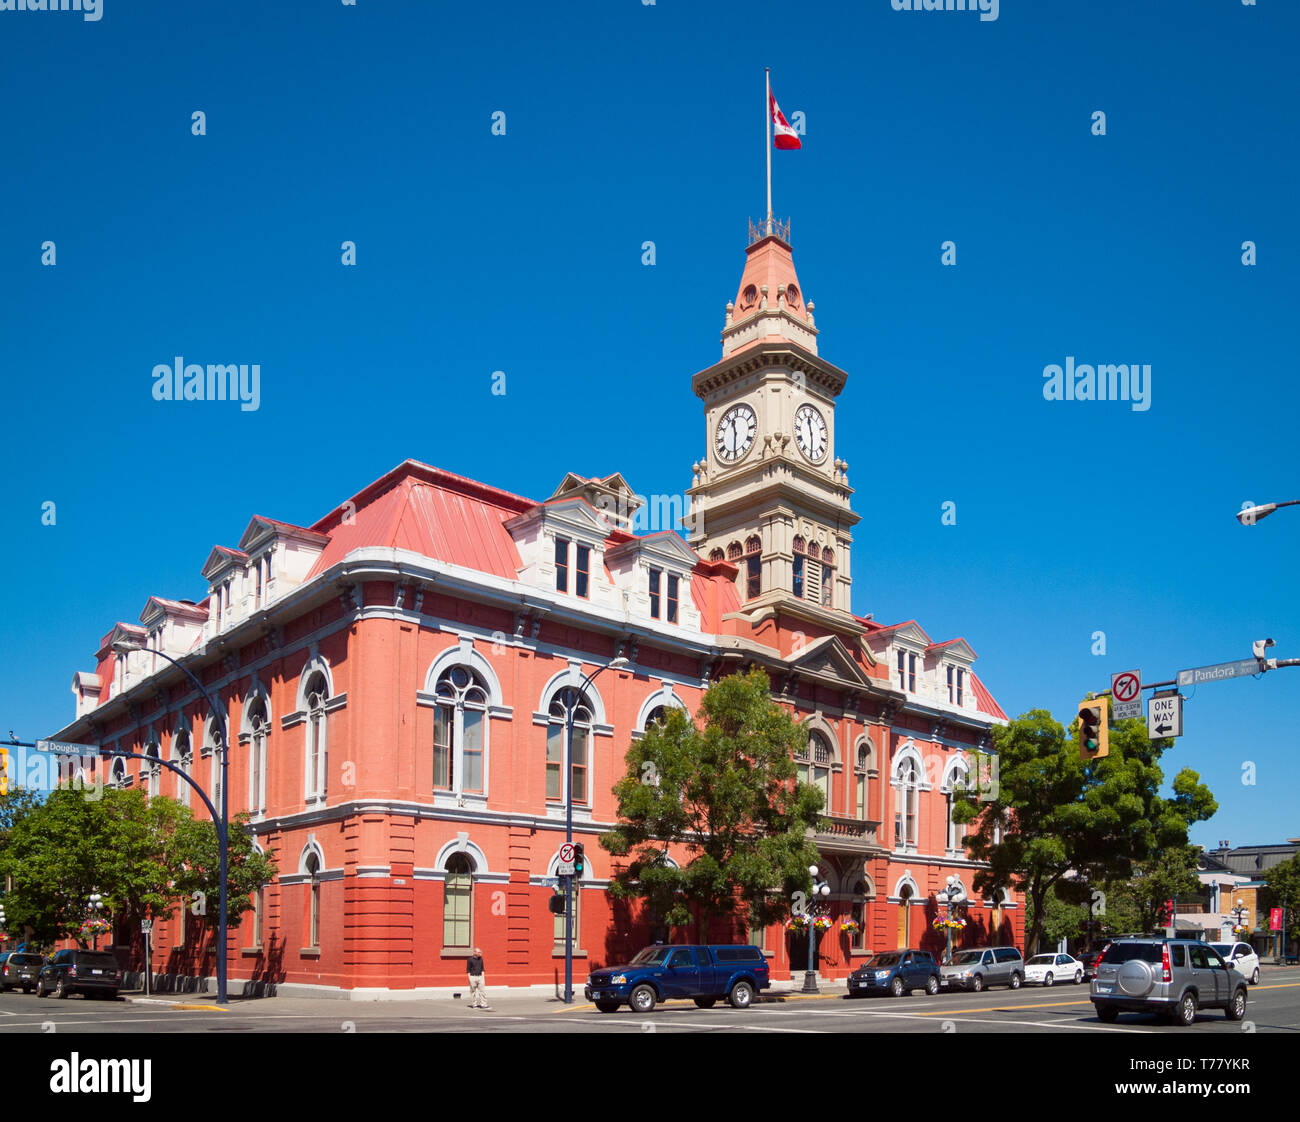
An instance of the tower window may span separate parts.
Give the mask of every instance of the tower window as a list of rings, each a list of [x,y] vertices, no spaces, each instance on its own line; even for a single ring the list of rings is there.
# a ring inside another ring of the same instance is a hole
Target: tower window
[[[746,599],[752,599],[758,597],[761,592],[761,558],[756,555],[751,555],[747,560]]]
[[[796,598],[802,598],[804,585],[804,565],[805,559],[802,554],[795,554],[793,558],[793,593]]]

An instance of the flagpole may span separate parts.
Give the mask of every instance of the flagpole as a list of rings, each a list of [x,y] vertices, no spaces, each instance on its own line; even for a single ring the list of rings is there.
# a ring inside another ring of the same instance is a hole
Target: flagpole
[[[771,236],[773,217],[771,191],[771,164],[772,138],[771,134],[772,122],[770,86],[770,68],[765,68],[765,117],[766,121],[767,201],[766,233]]]

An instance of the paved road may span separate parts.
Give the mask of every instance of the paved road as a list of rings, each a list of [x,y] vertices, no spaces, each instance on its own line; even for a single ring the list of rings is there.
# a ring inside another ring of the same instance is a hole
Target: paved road
[[[282,997],[234,1002],[225,1010],[193,998],[180,1001],[123,997],[112,1003],[75,997],[63,1001],[14,993],[0,995],[0,1033],[355,1032],[359,1033],[508,1032],[700,1033],[733,1031],[762,1034],[846,1032],[903,1033],[978,1032],[983,1033],[1186,1034],[1190,1031],[1150,1017],[1125,1014],[1113,1025],[1102,1025],[1096,1017],[1085,986],[1060,985],[1050,988],[999,989],[983,993],[848,1000],[840,991],[812,998],[792,993],[739,1012],[723,1005],[704,1011],[687,1002],[668,1002],[645,1016],[627,1010],[603,1015],[586,1003],[568,1007],[543,994],[494,992],[494,1010],[472,1012],[455,999],[367,1002]],[[1206,1011],[1191,1034],[1300,1033],[1300,971],[1264,968],[1260,984],[1251,988],[1245,1024],[1229,1022],[1220,1011]]]

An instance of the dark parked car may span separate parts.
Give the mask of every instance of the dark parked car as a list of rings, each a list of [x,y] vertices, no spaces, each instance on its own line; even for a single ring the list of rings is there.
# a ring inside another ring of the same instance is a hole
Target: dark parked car
[[[716,945],[702,946],[656,945],[640,951],[629,964],[598,969],[592,972],[584,989],[585,996],[603,1013],[613,1012],[626,1003],[637,1013],[649,1013],[659,1001],[674,998],[691,998],[700,1008],[710,1008],[720,999],[725,999],[735,1008],[746,1008],[753,1002],[758,992],[770,986],[769,968],[761,949],[753,945]]]
[[[24,993],[31,993],[36,985],[39,973],[44,963],[42,956],[35,953],[14,951],[0,954],[0,993],[21,987]]]
[[[88,997],[100,996],[109,999],[116,998],[120,984],[121,976],[115,957],[109,952],[72,949],[60,951],[40,972],[36,988],[37,997],[44,997],[51,993],[60,998],[79,992]]]
[[[1086,981],[1090,981],[1095,977],[1096,971],[1096,965],[1104,950],[1104,946],[1101,950],[1082,952],[1076,956],[1084,967],[1084,977]]]
[[[940,967],[930,952],[917,949],[904,949],[876,954],[851,974],[848,983],[849,997],[862,996],[872,993],[880,994],[889,993],[896,998],[920,988],[930,995],[938,994],[940,986]]]
[[[1112,1023],[1120,1012],[1141,1012],[1171,1016],[1182,1026],[1194,1025],[1199,1008],[1222,1008],[1228,1020],[1239,1021],[1244,1018],[1247,999],[1247,981],[1211,946],[1200,941],[1152,938],[1114,940],[1103,952],[1090,993],[1099,1020]]]

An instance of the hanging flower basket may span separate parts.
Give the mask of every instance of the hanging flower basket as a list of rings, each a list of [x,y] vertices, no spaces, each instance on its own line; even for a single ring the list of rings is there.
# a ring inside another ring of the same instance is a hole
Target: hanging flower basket
[[[964,929],[967,925],[967,919],[938,918],[934,920],[932,926],[935,930],[940,931],[950,930],[955,933]]]
[[[841,930],[847,934],[854,935],[861,931],[861,925],[856,921],[852,919],[843,919],[840,924]]]
[[[785,923],[786,931],[798,933],[807,932],[808,923],[807,918],[802,915],[794,915]]]
[[[1237,924],[1232,928],[1233,934],[1239,938],[1246,936],[1249,932],[1249,928],[1245,925]]]
[[[834,926],[834,922],[831,917],[823,915],[819,915],[814,918],[813,923],[814,928],[818,931],[826,931],[830,929]]]
[[[112,925],[107,919],[99,918],[92,918],[84,921],[79,928],[79,933],[82,939],[92,939],[96,936],[103,936],[112,931]]]

